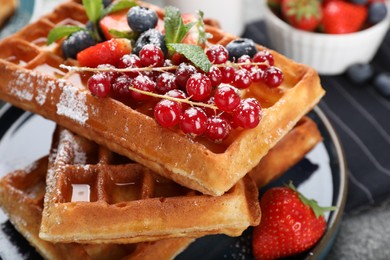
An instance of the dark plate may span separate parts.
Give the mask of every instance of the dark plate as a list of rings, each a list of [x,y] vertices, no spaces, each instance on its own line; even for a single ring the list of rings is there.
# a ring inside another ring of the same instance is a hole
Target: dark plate
[[[320,109],[316,108],[310,115],[316,122],[323,136],[324,140],[300,162],[288,171],[284,176],[267,187],[280,185],[288,180],[292,180],[304,194],[315,199],[322,205],[336,205],[339,209],[327,215],[328,228],[324,236],[311,251],[301,255],[295,259],[320,259],[325,257],[332,244],[337,231],[344,207],[347,187],[345,165],[342,149],[335,133],[329,122]],[[54,128],[54,123],[36,115],[26,112],[7,104],[0,111],[0,177],[12,170],[19,168],[47,154],[49,150],[52,132]],[[252,231],[250,227],[242,236],[233,238],[222,235],[207,236],[199,239],[176,258],[180,259],[252,259],[251,246],[251,235]],[[11,225],[4,213],[0,209],[0,255],[4,260],[25,259],[36,259],[37,255],[35,251],[28,243]]]

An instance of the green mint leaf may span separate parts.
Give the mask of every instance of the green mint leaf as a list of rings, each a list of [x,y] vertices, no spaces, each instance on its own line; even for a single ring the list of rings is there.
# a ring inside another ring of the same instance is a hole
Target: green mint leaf
[[[170,43],[172,44],[168,44],[168,47],[183,55],[189,60],[197,67],[201,69],[201,70],[208,73],[212,65],[204,51],[200,46],[196,45],[187,44],[175,43]]]
[[[123,10],[128,9],[130,8],[138,5],[136,1],[132,0],[119,0],[121,1],[117,1],[107,7],[103,12],[103,16]]]
[[[82,2],[89,20],[93,23],[97,23],[100,18],[101,18],[103,11],[103,4],[101,0],[82,0]]]
[[[203,22],[204,15],[203,11],[199,10],[198,13],[198,20],[196,26],[199,34],[198,43],[198,44],[202,45],[206,43],[207,41],[207,35],[205,30],[204,21]]]
[[[167,45],[173,43],[180,43],[191,28],[195,23],[191,23],[184,25],[181,15],[180,10],[175,7],[169,6],[165,8],[164,24],[165,34],[165,40]]]
[[[131,40],[135,40],[138,36],[138,33],[137,33],[133,31],[120,31],[113,29],[109,29],[109,33],[115,37],[116,38],[126,38]]]
[[[85,30],[86,29],[78,26],[60,26],[52,29],[49,33],[47,39],[47,45],[49,45],[57,40],[70,35],[71,34],[81,30]]]

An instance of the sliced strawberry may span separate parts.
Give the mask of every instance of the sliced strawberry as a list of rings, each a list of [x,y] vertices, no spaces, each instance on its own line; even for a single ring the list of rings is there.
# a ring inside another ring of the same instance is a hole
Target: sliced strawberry
[[[82,51],[77,54],[77,59],[79,62],[80,66],[85,67],[96,67],[101,64],[110,64],[116,66],[120,59],[123,55],[131,53],[132,49],[130,40],[121,38],[115,39],[114,37],[113,39],[100,43],[94,46],[88,48]]]
[[[351,33],[359,31],[362,27],[367,17],[367,7],[346,2],[340,2],[330,2],[326,4],[323,8],[323,19],[322,23],[323,27],[325,33],[334,34],[340,34]]]
[[[112,38],[116,38],[108,31],[112,29],[121,32],[130,32],[131,30],[128,24],[127,19],[127,14],[128,10],[123,10],[104,16],[100,21],[100,27],[104,35],[107,40]]]

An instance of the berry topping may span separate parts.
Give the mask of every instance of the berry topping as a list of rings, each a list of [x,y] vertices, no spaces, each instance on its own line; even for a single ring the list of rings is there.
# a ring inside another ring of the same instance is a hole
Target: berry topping
[[[132,87],[143,91],[155,93],[156,83],[148,77],[144,75],[138,75],[132,82]],[[130,91],[131,95],[134,100],[139,101],[145,101],[150,99],[153,97],[134,91]]]
[[[83,50],[87,48],[96,44],[95,40],[89,32],[85,30],[81,30],[76,32],[72,34],[66,39],[63,41],[62,46],[62,51],[64,58],[71,58],[75,59],[78,53]]]
[[[181,116],[180,123],[180,127],[183,132],[190,135],[190,136],[195,137],[203,134],[206,130],[207,126],[206,121],[207,123],[207,116],[206,114],[201,108],[197,107],[190,107],[183,112]]]
[[[154,108],[154,116],[157,122],[164,127],[170,127],[175,125],[179,122],[181,113],[181,107],[179,103],[177,102],[172,101],[164,99],[160,101],[159,101]]]
[[[205,133],[204,133],[206,137],[207,137],[215,142],[220,142],[222,141],[229,136],[231,129],[231,127],[227,120],[218,116],[211,116],[211,117],[207,119],[207,127]]]
[[[174,89],[165,93],[165,95],[171,97],[181,99],[186,99],[188,98],[187,94],[183,91],[178,89]],[[189,104],[184,103],[180,103],[182,110],[187,110],[185,109],[189,108]]]
[[[207,74],[207,75],[211,81],[212,85],[213,86],[217,86],[221,84],[222,80],[222,73],[220,69],[218,67],[212,66]]]
[[[232,67],[228,66],[226,67],[221,67],[220,70],[222,74],[222,83],[224,83],[228,84],[232,83],[235,77],[235,69]]]
[[[139,55],[141,62],[144,67],[150,67],[148,66],[155,67],[160,67],[163,65],[164,61],[164,55],[160,47],[157,46],[152,44],[148,44],[144,46],[143,46],[139,53]]]
[[[233,119],[235,123],[239,126],[243,128],[252,128],[256,127],[259,123],[261,119],[261,107],[259,103],[256,99],[252,98],[246,98],[248,99],[241,100],[240,104],[233,110]]]
[[[146,45],[148,44],[152,44],[158,46],[163,52],[165,56],[167,53],[167,48],[165,44],[165,40],[163,35],[162,34],[162,33],[155,29],[149,29],[141,34],[137,40],[134,46],[133,51],[134,54],[139,55],[140,50]]]
[[[239,57],[237,61],[237,63],[250,63],[252,62],[251,57],[248,56],[250,55],[244,55],[240,57]],[[254,65],[249,64],[247,65],[241,65],[241,67],[249,71],[250,71],[253,66]]]
[[[95,68],[101,64],[110,64],[116,66],[119,62],[123,55],[131,53],[131,44],[130,40],[122,38],[115,38],[110,40],[100,43],[85,49],[77,54],[77,59],[79,62],[80,66],[85,67],[91,67]]]
[[[302,30],[309,31],[314,31],[321,22],[322,14],[321,2],[317,0],[283,0],[281,6],[282,14],[286,21],[294,27]]]
[[[252,82],[251,76],[247,69],[240,69],[235,72],[235,76],[233,81],[233,85],[238,88],[241,89],[245,89],[249,87]]]
[[[88,79],[87,84],[89,91],[90,89],[91,94],[97,97],[106,97],[110,94],[111,84],[111,80],[107,73],[98,73],[93,75]]]
[[[177,68],[175,72],[176,78],[176,82],[179,87],[183,89],[185,89],[187,82],[191,75],[195,74],[197,71],[195,67],[187,63],[181,63]]]
[[[216,64],[220,64],[224,63],[229,60],[228,59],[229,55],[227,50],[224,46],[220,45],[214,45],[207,49],[206,54],[211,63]]]
[[[218,87],[214,95],[214,101],[217,107],[221,110],[226,112],[230,112],[234,110],[240,102],[241,100],[240,96],[238,94],[234,88],[229,85],[227,85],[223,84]]]
[[[117,66],[119,68],[141,68],[142,66],[142,64],[140,59],[137,55],[133,54],[127,54],[121,57]],[[133,72],[126,72],[126,74],[133,78],[139,75],[139,72],[135,71]]]
[[[272,88],[275,88],[279,86],[283,81],[284,77],[282,72],[279,68],[272,66],[265,71],[264,76],[264,80],[267,85]]]
[[[197,101],[202,101],[206,100],[210,97],[212,89],[212,85],[210,79],[204,74],[200,73],[196,73],[192,75],[191,75],[186,84],[186,90],[191,99]]]
[[[126,75],[124,75],[117,77],[112,83],[112,90],[114,98],[115,98],[122,101],[126,101],[130,99],[131,97],[131,92],[129,88],[132,84],[132,81],[130,77]]]
[[[269,51],[265,50],[260,50],[262,51],[258,51],[253,57],[253,62],[259,63],[268,62],[269,67],[274,65],[274,60],[273,56]]]
[[[247,56],[252,57],[256,54],[257,50],[254,41],[250,39],[242,38],[240,39],[234,40],[229,43],[226,47],[227,50],[229,54],[229,60],[232,61],[236,60],[240,57],[244,55],[249,55]]]
[[[157,77],[156,82],[156,89],[158,93],[163,94],[164,94],[169,91],[175,89],[177,89],[176,78],[176,76],[172,73],[168,72],[164,72]]]
[[[135,6],[128,11],[127,16],[127,20],[130,27],[134,32],[141,33],[148,30],[156,27],[158,20],[158,18],[156,12],[150,9],[145,7]]]

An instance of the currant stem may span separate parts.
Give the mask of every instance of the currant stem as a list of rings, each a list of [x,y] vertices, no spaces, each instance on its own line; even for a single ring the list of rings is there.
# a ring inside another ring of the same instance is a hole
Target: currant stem
[[[84,67],[70,66],[62,64],[61,63],[60,67],[69,71],[82,72],[134,72],[153,71],[157,71],[162,72],[170,70],[174,70],[179,66],[173,65],[174,66],[160,67],[154,67],[132,68],[98,68]],[[236,67],[240,68],[241,66],[248,65],[252,65],[256,66],[263,65],[269,66],[268,62],[249,62],[237,63],[227,62],[229,63],[219,64],[215,64],[212,66],[219,67],[225,67],[227,66]]]
[[[128,88],[133,91],[135,91],[142,94],[158,98],[163,99],[165,99],[181,103],[185,103],[191,105],[191,106],[195,106],[206,107],[217,111],[218,107],[212,105],[199,102],[195,102],[188,100],[192,97],[189,97],[185,99],[177,98],[165,95],[162,95],[146,91],[145,91],[129,86]]]

